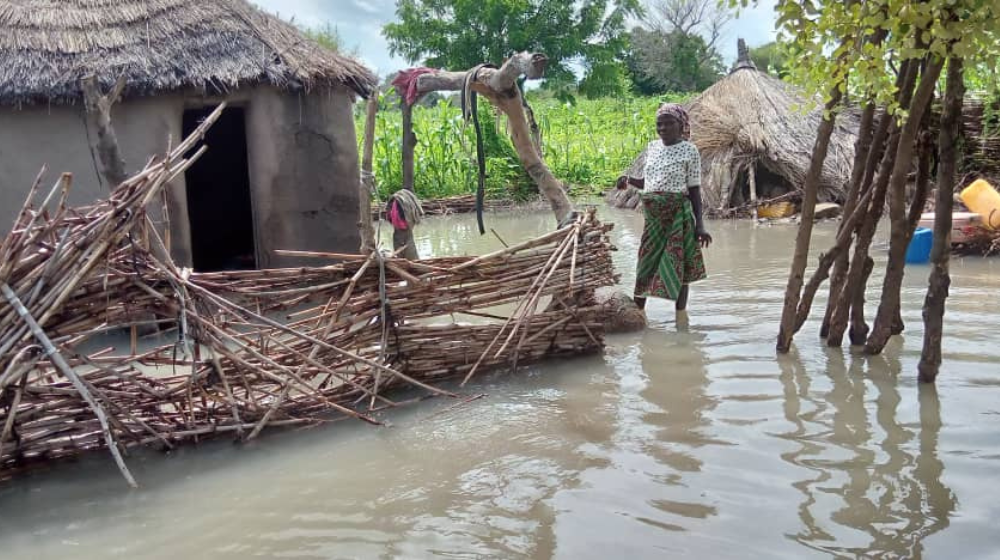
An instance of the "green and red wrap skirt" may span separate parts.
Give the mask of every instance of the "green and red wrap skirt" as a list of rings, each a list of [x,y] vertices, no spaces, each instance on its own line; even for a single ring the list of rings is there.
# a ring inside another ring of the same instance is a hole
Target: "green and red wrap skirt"
[[[635,297],[654,297],[672,300],[677,299],[683,286],[707,277],[703,256],[696,236],[696,224],[692,204],[686,193],[648,192],[642,195],[645,219],[645,224],[639,252]]]

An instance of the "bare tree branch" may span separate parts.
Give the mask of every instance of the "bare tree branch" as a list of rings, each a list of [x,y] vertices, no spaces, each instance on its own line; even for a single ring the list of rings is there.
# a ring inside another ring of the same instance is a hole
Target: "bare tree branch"
[[[702,36],[710,48],[714,48],[727,24],[732,20],[732,13],[719,5],[718,0],[655,0],[644,21],[649,28],[664,34],[668,34],[675,31],[688,35],[697,34]]]

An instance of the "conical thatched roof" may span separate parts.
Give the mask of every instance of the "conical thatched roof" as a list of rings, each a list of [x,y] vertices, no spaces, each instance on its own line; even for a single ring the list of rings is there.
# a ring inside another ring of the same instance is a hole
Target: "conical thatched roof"
[[[289,24],[263,12],[243,0],[0,0],[0,104],[65,103],[81,98],[78,81],[83,75],[94,74],[107,90],[122,74],[127,80],[126,95],[148,95],[164,91],[193,88],[213,93],[227,91],[248,83],[267,83],[282,88],[296,89],[324,85],[343,84],[365,97],[376,85],[376,77],[360,63],[317,45]]]
[[[821,107],[799,94],[792,86],[757,69],[741,50],[741,59],[731,73],[688,103],[692,133],[691,140],[698,147],[702,157],[703,173],[703,193],[707,208],[718,209],[730,207],[733,191],[752,164],[782,178],[793,188],[801,189],[809,164],[816,135],[822,116]],[[852,168],[855,144],[859,122],[855,112],[846,112],[838,117],[822,176],[820,190],[820,201],[839,201],[843,199]],[[644,154],[632,166],[631,173],[641,174]]]

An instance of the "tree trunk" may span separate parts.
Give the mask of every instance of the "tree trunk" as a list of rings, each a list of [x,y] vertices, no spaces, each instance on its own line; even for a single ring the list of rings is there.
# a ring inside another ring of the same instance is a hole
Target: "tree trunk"
[[[839,104],[842,96],[840,88],[836,87],[825,107],[824,117],[818,129],[809,167],[803,187],[803,198],[799,229],[796,240],[795,250],[787,284],[781,321],[776,347],[778,353],[788,353],[795,333],[795,320],[800,300],[814,222],[815,208],[818,195],[818,189],[823,167],[827,154],[836,119],[835,110]]]
[[[83,94],[87,112],[93,115],[97,128],[97,151],[101,166],[102,174],[109,185],[109,190],[116,187],[128,178],[125,161],[121,153],[111,119],[111,109],[120,96],[125,86],[125,81],[123,77],[118,80],[113,90],[107,96],[101,93],[96,76],[90,75],[81,79],[80,83]]]
[[[359,220],[358,225],[361,240],[360,253],[366,255],[375,250],[376,244],[371,209],[372,193],[376,187],[373,172],[373,157],[376,120],[378,109],[378,93],[373,93],[372,98],[368,100],[363,149],[362,164],[362,175],[360,187],[359,206]]]
[[[939,157],[933,245],[931,256],[932,266],[927,294],[923,310],[923,318],[925,326],[923,349],[918,367],[919,381],[923,383],[935,383],[942,361],[942,350],[943,320],[946,300],[949,294],[950,280],[949,268],[950,262],[953,198],[962,107],[965,92],[964,77],[964,62],[962,58],[953,57],[949,60],[943,109],[938,142]]]
[[[869,250],[885,206],[886,191],[899,141],[899,129],[897,120],[894,115],[884,114],[879,127],[886,126],[887,142],[880,154],[876,151],[869,154],[869,163],[866,167],[866,181],[875,176],[874,171],[878,169],[877,179],[872,188],[871,200],[867,209],[867,216],[860,220],[856,234],[854,250],[842,287],[834,301],[827,334],[827,344],[834,348],[842,345],[844,335],[850,321],[852,343],[863,344],[868,332],[868,325],[864,322],[864,305],[858,306],[854,302],[864,302],[868,275],[865,271]],[[909,106],[914,89],[919,65],[917,61],[910,60],[905,62],[901,72],[900,88],[898,96],[900,106]]]
[[[564,223],[574,215],[572,204],[561,182],[552,174],[535,148],[525,112],[522,97],[516,81],[522,74],[531,79],[542,78],[548,61],[542,54],[521,52],[508,59],[500,69],[481,68],[472,84],[472,88],[489,99],[497,107],[507,115],[513,144],[523,166],[549,201],[558,223]],[[423,94],[433,91],[460,91],[464,86],[467,72],[437,72],[419,76],[417,83],[418,91]]]
[[[402,122],[402,188],[414,192],[414,155],[417,139],[413,132],[412,115],[412,107],[403,98],[401,102]],[[399,254],[404,258],[410,260],[420,259],[414,242],[412,218],[408,217],[409,223],[407,229],[394,229],[393,236],[394,251],[404,250]]]
[[[905,255],[911,234],[906,205],[906,183],[912,163],[917,138],[925,112],[929,106],[943,66],[944,59],[935,57],[927,64],[911,103],[908,117],[901,134],[889,187],[889,199],[891,230],[889,257],[878,310],[872,331],[866,344],[866,352],[873,355],[881,353],[892,334],[892,329],[897,320],[900,303],[900,292],[905,271]]]
[[[811,311],[811,303],[816,291],[829,274],[832,265],[833,272],[828,295],[828,301],[820,329],[820,338],[826,338],[829,330],[829,324],[835,299],[843,285],[849,263],[849,250],[854,233],[861,221],[859,217],[849,229],[847,223],[860,206],[859,201],[870,189],[874,168],[868,168],[871,164],[869,155],[875,145],[875,152],[882,148],[889,122],[884,118],[879,121],[876,133],[875,119],[877,108],[874,99],[869,95],[860,123],[851,175],[836,246],[831,251],[832,264],[826,264],[821,261],[820,268],[807,286],[803,301],[808,304],[804,307],[800,305],[799,329]],[[888,34],[887,30],[880,28],[870,42],[877,46],[883,43]],[[840,241],[845,228],[848,234],[845,242]],[[897,79],[897,88],[902,79],[900,75]]]
[[[880,119],[877,126],[873,126],[876,108],[874,103],[868,102],[862,116],[858,140],[855,146],[855,156],[847,201],[843,215],[846,219],[856,212],[867,213],[867,205],[858,203],[858,198],[864,193],[869,192],[874,174],[874,168],[877,163],[876,154],[880,154],[884,145],[890,117],[884,113]],[[837,297],[843,287],[850,261],[849,245],[864,220],[858,218],[850,231],[850,242],[836,258],[833,267],[826,309],[820,331],[821,338],[828,337],[830,321]],[[844,221],[841,223],[839,234],[845,227]]]
[[[809,315],[813,300],[821,285],[829,276],[829,272],[832,266],[842,255],[846,255],[852,240],[856,225],[862,217],[867,215],[867,206],[870,200],[871,190],[859,202],[846,220],[842,222],[834,245],[827,253],[821,254],[817,269],[804,288],[802,297],[797,310],[794,333],[798,334]]]
[[[926,203],[929,188],[932,158],[932,140],[925,121],[923,126],[923,130],[918,141],[918,167],[914,191],[907,217],[908,227],[906,245],[911,242]],[[896,306],[892,313],[891,335],[895,336],[903,333],[905,329],[905,323],[902,318],[901,307],[901,302],[897,301]],[[924,115],[926,120],[929,115],[929,111]]]
[[[538,124],[532,107],[523,96],[523,89],[519,84],[519,88],[522,93],[522,102],[529,128],[533,145],[540,156],[544,158],[544,152],[540,128]]]

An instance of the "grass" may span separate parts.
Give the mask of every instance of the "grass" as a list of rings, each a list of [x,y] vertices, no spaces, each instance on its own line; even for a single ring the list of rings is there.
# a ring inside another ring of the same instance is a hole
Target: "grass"
[[[555,99],[536,96],[530,99],[542,136],[544,159],[556,177],[569,184],[574,195],[589,195],[607,189],[655,135],[655,109],[662,100],[683,101],[683,97],[671,96],[667,98],[639,97],[607,99],[580,99],[574,104],[564,103]],[[426,199],[474,193],[477,184],[474,129],[463,122],[460,109],[446,99],[431,107],[416,106],[414,110],[414,131],[418,140],[415,156],[415,188],[419,197]],[[487,195],[494,198],[524,199],[538,191],[524,171],[509,140],[505,119],[496,115],[492,107],[481,98],[480,114],[487,160]],[[400,111],[390,109],[380,111],[376,127],[374,170],[379,187],[379,194],[383,199],[399,188],[402,180],[401,161],[402,124]],[[360,104],[356,123],[360,143],[364,124],[364,111]]]

